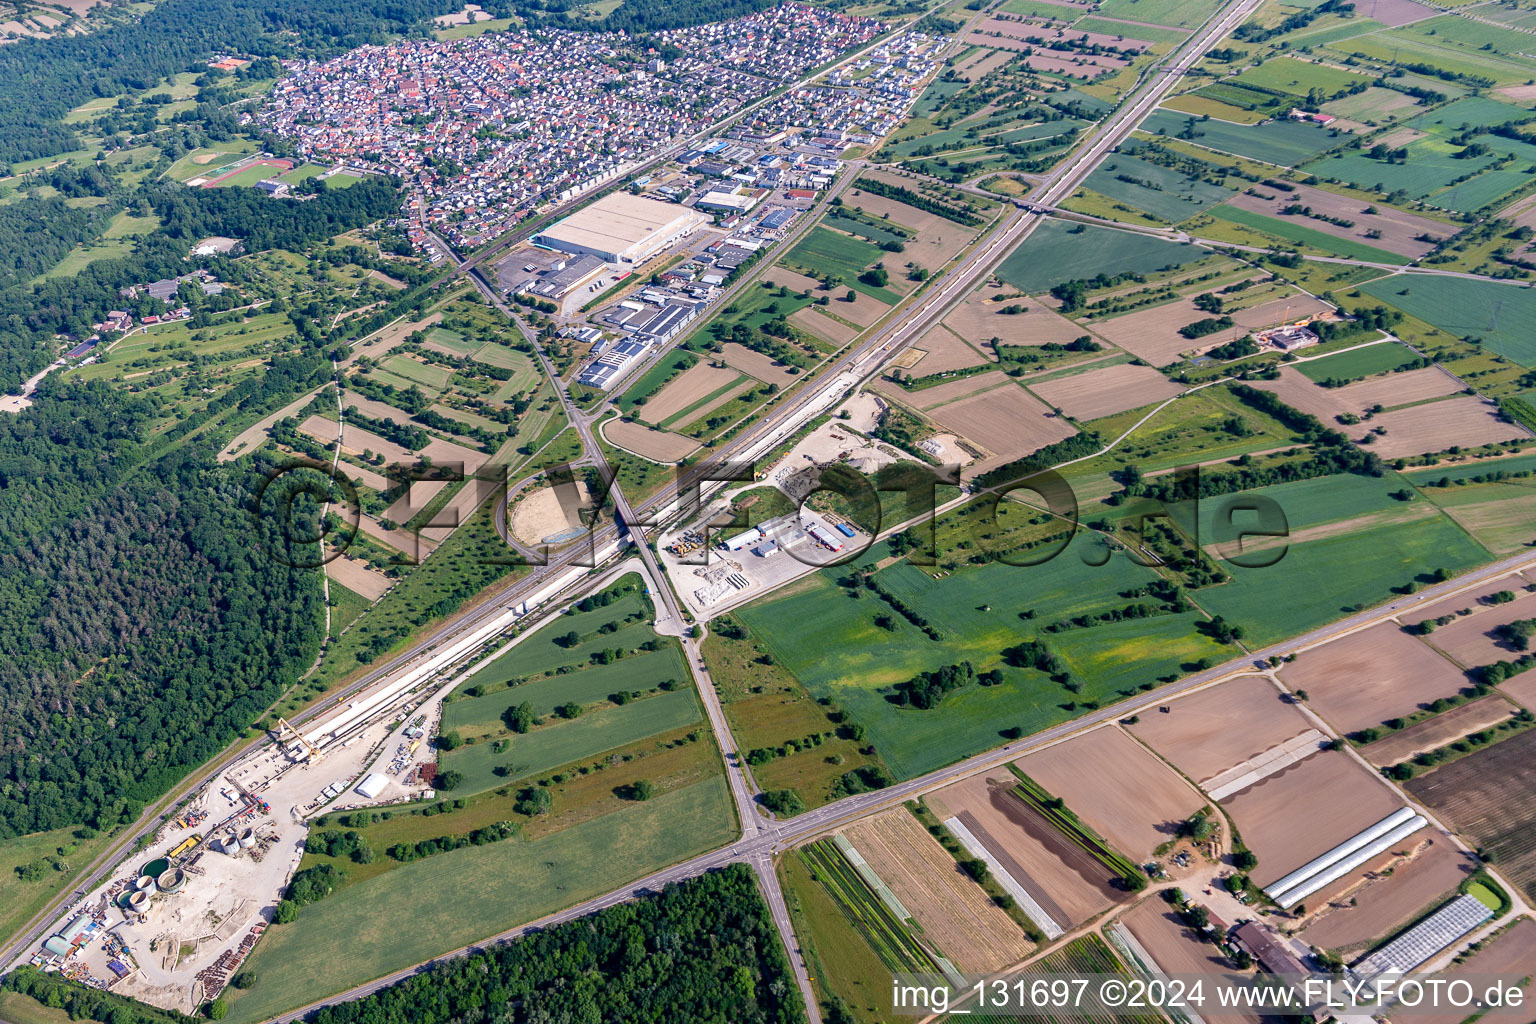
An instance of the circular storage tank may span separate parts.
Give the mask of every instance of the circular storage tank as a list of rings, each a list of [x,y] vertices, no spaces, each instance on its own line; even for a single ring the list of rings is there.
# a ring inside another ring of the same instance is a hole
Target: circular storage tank
[[[145,864],[140,871],[140,875],[153,877],[157,877],[164,872],[170,867],[170,863],[168,859],[164,858],[159,858]]]
[[[141,891],[146,891],[152,888],[154,884],[154,877],[148,874],[144,874],[137,879],[135,885],[135,889]]]
[[[252,848],[256,845],[256,837],[253,829],[247,828],[240,833],[239,840],[239,845],[247,849]]]
[[[131,894],[129,901],[129,906],[136,911],[143,911],[148,904],[149,893],[145,891],[141,891]]]
[[[185,886],[185,873],[178,868],[170,868],[159,875],[156,880],[156,885],[162,892],[171,893],[179,892]]]

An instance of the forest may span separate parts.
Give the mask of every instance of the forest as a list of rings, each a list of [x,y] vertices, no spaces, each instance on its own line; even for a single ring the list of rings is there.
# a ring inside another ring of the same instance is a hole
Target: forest
[[[717,1021],[735,1024],[800,1024],[806,1017],[785,955],[749,868],[739,863],[695,879],[670,885],[657,895],[608,908],[591,916],[543,929],[468,957],[443,962],[407,980],[361,999],[323,1008],[310,1017],[312,1024],[447,1024],[626,1021],[631,1022]]]

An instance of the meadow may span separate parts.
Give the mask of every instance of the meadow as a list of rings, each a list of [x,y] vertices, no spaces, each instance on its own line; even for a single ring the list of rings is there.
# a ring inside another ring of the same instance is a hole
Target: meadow
[[[997,745],[999,729],[1015,727],[1028,734],[1074,716],[1080,707],[1116,699],[1120,691],[1154,683],[1159,676],[1179,673],[1181,664],[1223,654],[1219,644],[1195,633],[1191,616],[1166,616],[1051,634],[1045,641],[1067,664],[1082,689],[1076,696],[1038,671],[1005,664],[1000,652],[1039,634],[1042,626],[1067,618],[1106,611],[1126,603],[1121,594],[1155,581],[1157,575],[1120,554],[1095,567],[1096,545],[1080,536],[1066,551],[1041,565],[1016,567],[997,563],[959,568],[940,579],[903,561],[877,572],[877,582],[926,618],[944,639],[934,641],[868,590],[856,599],[832,581],[837,569],[816,574],[763,602],[748,606],[737,613],[761,644],[816,697],[830,697],[867,729],[869,740],[897,776],[911,777]],[[935,710],[915,710],[894,705],[885,696],[889,688],[916,675],[968,659],[979,673],[999,667],[1004,681],[996,686],[969,685],[948,694]],[[888,614],[892,628],[881,628],[873,619]]]
[[[1483,347],[1527,367],[1536,366],[1536,293],[1530,289],[1496,282],[1458,279],[1431,275],[1404,274],[1379,279],[1359,286],[1362,292],[1453,335],[1480,339]]]
[[[813,275],[831,275],[842,278],[842,283],[889,304],[899,301],[900,296],[890,289],[870,285],[858,280],[859,275],[872,264],[880,261],[887,255],[876,246],[862,239],[839,233],[819,225],[782,258],[786,265],[800,268]]]
[[[590,756],[700,721],[701,713],[692,687],[585,713],[574,719],[556,719],[525,734],[511,734],[508,749],[496,754],[492,742],[483,741],[444,753],[440,760],[440,769],[461,771],[465,779],[453,794],[469,795],[535,775]]]
[[[1168,223],[1177,223],[1229,198],[1232,194],[1228,189],[1184,176],[1175,170],[1117,151],[1104,161],[1084,182],[1087,186],[1100,194],[1143,210]]]
[[[247,991],[229,989],[229,1021],[251,1024],[548,914],[671,864],[728,843],[737,828],[724,779],[716,777],[531,841],[512,840],[457,850],[404,865],[368,882],[348,887],[304,909],[296,923],[271,928],[247,964],[264,981]]]
[[[1272,121],[1257,125],[1241,125],[1218,121],[1199,121],[1173,111],[1157,110],[1143,122],[1141,128],[1148,133],[1180,137],[1188,132],[1191,141],[1200,146],[1283,166],[1296,166],[1324,151],[1347,142],[1347,136],[1335,135],[1320,126],[1285,120]]]
[[[1353,379],[1397,370],[1419,359],[1418,355],[1404,346],[1389,342],[1354,349],[1326,357],[1299,363],[1296,367],[1301,373],[1315,382],[1331,378]]]
[[[1125,272],[1148,273],[1162,268],[1196,261],[1210,255],[1209,250],[1197,246],[1170,242],[1144,235],[1085,225],[1073,225],[1053,218],[1041,224],[999,266],[997,274],[1001,279],[1028,293],[1040,293],[1061,282],[1094,277],[1101,273],[1113,275]]]
[[[1430,205],[1465,212],[1475,210],[1526,181],[1522,166],[1489,170],[1501,157],[1495,152],[1475,157],[1460,157],[1463,148],[1431,134],[1408,144],[1406,162],[1395,163],[1374,159],[1359,150],[1332,155],[1307,165],[1305,171],[1323,178],[1340,180],[1383,193],[1401,191]],[[1476,176],[1454,185],[1450,183],[1474,172]],[[1480,141],[1492,143],[1489,137],[1478,137]]]
[[[688,670],[681,654],[674,647],[637,655],[608,664],[519,684],[482,696],[453,701],[445,706],[443,720],[445,729],[483,732],[500,730],[503,712],[525,702],[532,705],[535,714],[541,717],[551,714],[556,707],[572,702],[584,705],[603,701],[616,692],[649,690],[669,681],[685,686],[688,681]]]

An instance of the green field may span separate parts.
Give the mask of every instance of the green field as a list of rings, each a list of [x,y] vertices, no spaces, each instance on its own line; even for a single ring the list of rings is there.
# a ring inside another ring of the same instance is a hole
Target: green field
[[[897,776],[912,777],[999,744],[998,729],[1015,726],[1029,734],[1081,713],[1062,704],[1117,699],[1119,690],[1154,682],[1159,676],[1179,673],[1181,664],[1224,653],[1220,645],[1195,633],[1191,616],[1164,616],[1067,631],[1046,637],[1047,645],[1065,661],[1083,690],[1075,696],[1037,671],[1003,664],[1002,651],[1038,634],[1041,626],[1078,615],[1101,612],[1125,603],[1120,593],[1154,581],[1154,573],[1119,554],[1097,568],[1083,563],[1094,546],[1080,537],[1068,550],[1039,566],[1016,567],[998,563],[962,568],[939,580],[904,561],[878,572],[876,580],[908,605],[917,608],[945,638],[935,642],[898,614],[890,631],[875,624],[874,617],[891,611],[873,592],[856,601],[834,582],[835,570],[817,574],[737,613],[754,635],[815,697],[829,697],[866,727],[871,743]],[[919,673],[970,659],[978,672],[1001,668],[1005,680],[997,686],[968,685],[950,693],[934,710],[902,709],[885,698],[887,689]]]
[[[1403,474],[1413,485],[1421,487],[1431,486],[1443,479],[1448,479],[1453,482],[1500,472],[1510,473],[1536,472],[1536,455],[1502,458],[1490,461],[1431,467]],[[1432,490],[1428,493],[1432,500],[1438,500],[1438,495]]]
[[[1369,80],[1365,76],[1338,68],[1304,61],[1291,57],[1279,57],[1265,61],[1257,67],[1246,69],[1233,80],[1240,84],[1281,91],[1303,100],[1312,89],[1319,89],[1325,94],[1331,94],[1351,87],[1360,82]]]
[[[1101,273],[1112,275],[1124,272],[1147,273],[1164,267],[1193,262],[1210,255],[1210,251],[1198,246],[1170,242],[1136,233],[1085,225],[1073,225],[1054,218],[1043,223],[1003,261],[996,272],[1000,278],[1026,292],[1040,293],[1059,283],[1073,279],[1092,278]]]
[[[614,403],[623,411],[629,413],[638,403],[639,399],[648,398],[660,389],[671,377],[682,372],[698,360],[697,355],[680,348],[661,359],[642,374]]]
[[[501,728],[502,716],[507,709],[525,702],[531,703],[537,716],[548,716],[557,706],[572,702],[584,705],[605,700],[619,690],[635,691],[652,689],[670,680],[684,687],[688,684],[688,670],[681,654],[673,647],[638,655],[604,666],[597,666],[567,675],[558,675],[517,685],[482,696],[453,701],[445,706],[443,720],[445,729],[454,730],[467,727],[495,730]]]
[[[1315,381],[1330,379],[1353,379],[1393,371],[1419,359],[1418,355],[1406,347],[1392,342],[1388,342],[1354,349],[1326,357],[1299,363],[1296,367],[1302,374]]]
[[[1361,291],[1457,337],[1480,338],[1484,347],[1527,367],[1536,366],[1536,291],[1508,284],[1426,275],[1403,274],[1360,285]]]
[[[1218,5],[1214,0],[1105,0],[1099,5],[1097,13],[1102,16],[1178,28],[1193,28],[1209,18]]]
[[[353,885],[304,910],[296,922],[271,928],[247,964],[264,982],[245,992],[229,989],[230,1021],[250,1024],[422,961],[602,893],[662,867],[725,844],[735,836],[736,823],[724,780],[717,777],[531,841],[512,840],[457,850],[398,867],[364,884]]]
[[[446,366],[425,363],[404,355],[389,356],[383,363],[384,368],[395,375],[413,383],[439,391],[446,387],[452,376],[452,370]]]
[[[489,742],[476,743],[444,754],[439,763],[443,770],[454,769],[466,776],[455,795],[474,794],[645,738],[689,725],[700,720],[700,708],[691,687],[592,712],[572,720],[559,720],[522,735],[512,735],[509,749],[497,755]],[[503,775],[495,774],[498,767],[506,769]]]
[[[1399,265],[1409,262],[1407,257],[1347,238],[1343,238],[1309,226],[1300,218],[1283,219],[1270,217],[1250,210],[1235,207],[1221,206],[1209,211],[1211,215],[1221,220],[1241,225],[1277,238],[1305,246],[1325,254],[1366,261]]]
[[[1296,166],[1324,151],[1347,141],[1347,136],[1334,134],[1320,126],[1287,120],[1278,120],[1256,125],[1240,125],[1214,120],[1202,121],[1174,111],[1156,110],[1141,126],[1143,131],[1175,137],[1193,134],[1189,141],[1200,146],[1283,166]]]
[[[819,224],[799,243],[784,256],[782,261],[787,265],[802,268],[813,276],[831,275],[842,278],[842,283],[893,305],[901,297],[891,289],[872,286],[856,280],[864,270],[889,255],[870,242],[833,231]]]
[[[469,356],[483,345],[477,340],[467,340],[458,332],[434,326],[427,334],[425,340],[434,345],[447,349],[453,353],[462,356]]]
[[[1168,223],[1177,223],[1231,197],[1232,192],[1225,188],[1187,177],[1172,169],[1117,151],[1109,156],[1085,181],[1086,186],[1103,195],[1143,210]]]
[[[1497,152],[1471,158],[1461,157],[1462,147],[1432,135],[1408,143],[1406,162],[1394,163],[1373,159],[1359,150],[1330,156],[1307,165],[1305,170],[1320,177],[1352,182],[1364,188],[1386,193],[1400,190],[1431,205],[1464,212],[1475,210],[1527,181],[1524,168],[1531,165],[1517,161],[1513,168],[1487,169],[1500,158]],[[1491,136],[1479,136],[1478,141],[1487,143],[1497,151],[1502,149]],[[1481,173],[1454,186],[1449,183],[1473,172]]]

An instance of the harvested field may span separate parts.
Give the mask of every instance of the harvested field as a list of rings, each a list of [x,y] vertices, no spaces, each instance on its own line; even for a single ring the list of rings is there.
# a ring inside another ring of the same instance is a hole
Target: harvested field
[[[425,332],[442,320],[442,312],[436,312],[418,321],[402,320],[387,326],[353,346],[353,351],[341,364],[342,368],[350,367],[361,355],[366,355],[374,359],[380,358],[400,344],[413,333],[419,330]]]
[[[1528,672],[1498,685],[1499,689],[1507,696],[1528,709],[1536,712],[1536,673]]]
[[[699,447],[698,442],[678,434],[651,428],[642,423],[614,419],[606,422],[601,428],[604,437],[612,444],[654,461],[670,464],[675,463]]]
[[[1179,394],[1183,388],[1151,367],[1132,364],[1121,364],[1071,375],[1031,385],[1030,390],[1078,421],[1092,420],[1167,399]]]
[[[374,518],[364,515],[359,522],[359,529],[373,540],[394,551],[400,552],[408,558],[418,560],[427,556],[436,548],[437,543],[424,536],[419,538],[411,532],[402,529],[386,530]]]
[[[462,464],[462,471],[467,475],[472,473],[489,459],[489,455],[483,452],[471,449],[447,440],[433,439],[419,454],[429,457],[434,465],[440,466]]]
[[[382,516],[398,524],[403,525],[428,506],[435,497],[450,485],[448,481],[412,481],[404,493],[385,510]]]
[[[1529,437],[1529,432],[1515,424],[1501,421],[1496,407],[1475,396],[1465,396],[1380,414],[1370,421],[1372,428],[1385,427],[1387,432],[1372,444],[1371,450],[1386,459],[1443,451],[1453,447],[1474,447],[1489,443]]]
[[[915,376],[924,376],[986,364],[994,361],[943,325],[935,325],[915,342],[915,348],[922,350],[922,357],[908,367]]]
[[[1168,975],[1189,975],[1231,971],[1231,964],[1218,948],[1181,921],[1175,909],[1160,899],[1147,899],[1120,919],[1123,925],[1154,960],[1158,969]],[[1200,1018],[1217,1024],[1258,1024],[1263,1019],[1257,1014],[1231,1011],[1220,1013],[1201,1007]]]
[[[1536,594],[1525,593],[1523,589],[1516,589],[1519,596],[1513,601],[1491,607],[1485,607],[1473,614],[1437,628],[1427,639],[1431,644],[1468,668],[1503,660],[1512,660],[1525,652],[1498,636],[1496,631],[1499,626],[1523,619],[1536,618]]]
[[[1064,344],[1093,331],[1061,315],[1039,300],[1024,297],[993,301],[980,291],[971,295],[944,318],[943,323],[974,346],[989,348],[993,337],[1002,345],[1036,346],[1048,343]],[[1017,306],[1024,313],[1006,314],[1000,311]]]
[[[862,327],[867,327],[889,312],[891,307],[881,300],[857,290],[845,288],[834,290],[833,296],[827,310],[838,317],[852,322]],[[850,302],[845,297],[850,290],[855,298]]]
[[[739,372],[731,368],[718,368],[701,359],[670,382],[638,409],[638,414],[650,423],[661,424],[676,414],[688,409],[714,393],[719,392],[719,405],[748,388],[748,382],[742,379]],[[709,407],[698,410],[698,415],[703,415]]]
[[[860,333],[860,329],[849,325],[821,312],[819,307],[813,305],[802,308],[789,315],[787,319],[793,326],[834,344],[841,346],[853,340]]]
[[[1410,0],[1374,0],[1369,15],[1372,20],[1393,27],[1436,16],[1440,11]]]
[[[1512,979],[1536,979],[1536,920],[1527,917],[1521,919],[1466,961],[1451,968],[1439,977],[1480,976],[1496,975]],[[1415,1024],[1462,1024],[1467,1018],[1463,1009],[1447,1013],[1414,1013]],[[1526,1008],[1536,1003],[1536,980],[1526,982],[1522,990]],[[1500,1011],[1493,1011],[1482,1020],[1499,1021]]]
[[[1072,845],[1053,827],[1008,792],[1018,781],[1007,771],[985,776],[977,776],[937,791],[928,800],[941,819],[955,815],[1056,922],[1066,928],[1090,918],[1110,906],[1124,895],[1111,886],[1108,871],[1086,852]]]
[[[1528,546],[1536,537],[1532,528],[1536,521],[1536,493],[1517,497],[1505,497],[1484,502],[1447,507],[1446,512],[1494,554],[1507,554]]]
[[[1033,948],[1016,923],[961,869],[955,860],[905,808],[898,807],[852,826],[843,833],[920,924],[925,937],[937,946],[938,951],[963,971],[980,973],[998,970],[1023,960]]]
[[[1312,728],[1311,722],[1279,693],[1267,679],[1259,676],[1246,676],[1171,702],[1168,713],[1145,713],[1131,731],[1192,778],[1203,784],[1234,766],[1305,733]]]
[[[1454,394],[1464,390],[1464,385],[1436,365],[1419,369],[1395,372],[1359,381],[1334,390],[1351,411],[1361,413],[1379,404],[1386,408],[1407,405]]]
[[[1016,384],[999,370],[926,389],[916,394],[920,409],[945,429],[964,437],[994,455],[972,466],[970,471],[977,473],[1030,453],[1048,444],[1073,436],[1077,431],[1068,421],[1053,414],[1048,407]]]
[[[1450,710],[1391,734],[1362,748],[1362,754],[1375,765],[1388,766],[1407,760],[1418,753],[1433,750],[1471,733],[1480,731],[1508,719],[1517,713],[1518,709],[1498,695],[1489,695]]]
[[[1474,614],[1499,608],[1498,604],[1487,599],[1503,591],[1522,593],[1532,586],[1529,580],[1516,573],[1487,582],[1464,594],[1448,598],[1427,606],[1421,606],[1403,613],[1397,617],[1406,625],[1415,625],[1426,620],[1465,611]]]
[[[342,445],[343,451],[349,454],[360,456],[367,452],[384,455],[386,465],[395,463],[412,464],[417,461],[417,455],[361,427],[347,426],[343,432]],[[337,428],[336,422],[316,414],[307,418],[299,427],[300,431],[328,446],[335,444]]]
[[[384,476],[371,470],[360,468],[344,461],[337,466],[339,473],[354,482],[357,486],[370,488],[381,493],[388,489],[389,483]]]
[[[1293,192],[1284,192],[1256,184],[1230,201],[1227,205],[1256,212],[1341,238],[1349,239],[1417,259],[1434,249],[1435,241],[1420,241],[1417,236],[1425,235],[1436,240],[1450,236],[1456,229],[1439,221],[1303,185],[1296,185]],[[1280,214],[1282,209],[1298,203],[1311,209],[1316,216]],[[1343,227],[1317,217],[1331,217],[1355,222],[1352,227]],[[1365,233],[1371,229],[1380,232],[1379,237],[1367,238]],[[1376,209],[1374,215],[1363,212],[1369,207]]]
[[[733,342],[723,345],[722,359],[731,366],[765,383],[778,383],[782,387],[787,386],[795,380],[796,375],[789,372],[789,368],[777,364],[769,357],[739,344]]]
[[[1522,889],[1527,898],[1536,898],[1536,770],[1536,731],[1526,731],[1427,773],[1405,784],[1409,792],[1437,814],[1441,821],[1466,836],[1470,845],[1492,854],[1502,873]]]
[[[1382,868],[1391,867],[1391,874],[1365,881],[1336,895],[1324,890],[1324,897],[1333,895],[1333,901],[1325,904],[1320,896],[1307,901],[1314,912],[1300,936],[1304,941],[1322,948],[1347,950],[1367,945],[1388,936],[1416,918],[1437,896],[1454,888],[1479,868],[1474,857],[1461,851],[1442,833],[1426,829],[1404,841],[1412,844],[1412,854],[1406,861],[1389,851],[1370,866],[1380,874]]]
[[[1464,674],[1446,661],[1436,657],[1418,640],[1404,632],[1397,624],[1387,621],[1298,654],[1295,661],[1279,669],[1279,676],[1291,690],[1307,690],[1309,707],[1343,733],[1380,725],[1384,720],[1408,716],[1437,699],[1455,695],[1469,684]]]
[[[326,572],[334,580],[356,593],[372,601],[377,601],[395,582],[382,573],[370,568],[362,561],[343,556],[326,563]]]
[[[764,274],[764,280],[772,286],[783,286],[794,292],[809,292],[814,295],[822,292],[822,281],[803,275],[782,265],[776,265]]]
[[[1141,864],[1155,848],[1175,836],[1181,823],[1207,804],[1203,797],[1117,726],[1109,725],[1049,747],[1016,762],[1024,772],[1055,796],[1122,853]]]
[[[411,420],[410,414],[386,403],[360,395],[350,390],[343,393],[343,405],[346,410],[356,409],[369,418],[387,421],[403,425],[409,424]]]
[[[1290,322],[1319,313],[1326,312],[1333,308],[1319,300],[1300,293],[1269,300],[1251,307],[1235,311],[1231,315],[1238,326],[1251,330],[1272,328],[1284,322]]]
[[[1260,864],[1250,875],[1262,888],[1398,810],[1403,805],[1390,789],[1340,751],[1322,751],[1222,801],[1247,845],[1258,856]]]
[[[1387,425],[1390,437],[1391,426],[1386,413],[1377,414],[1357,424],[1341,426],[1335,417],[1345,414],[1362,415],[1379,404],[1385,407],[1408,405],[1454,394],[1463,390],[1463,386],[1447,373],[1435,366],[1374,376],[1339,388],[1326,388],[1314,382],[1294,366],[1281,366],[1278,380],[1254,382],[1254,386],[1272,392],[1291,407],[1314,416],[1357,441],[1366,436],[1378,425]],[[1377,437],[1372,449],[1385,456],[1384,447],[1390,438]],[[1405,409],[1396,414],[1402,416],[1411,411]]]
[[[1207,318],[1210,314],[1195,308],[1192,298],[1182,298],[1176,301],[1101,320],[1091,321],[1095,331],[1113,343],[1155,366],[1164,366],[1177,362],[1187,354],[1198,353],[1232,340],[1232,333],[1242,333],[1237,329],[1219,332],[1194,340],[1183,337],[1177,331],[1186,325]]]
[[[914,230],[914,237],[905,240],[901,259],[933,272],[941,268],[974,238],[979,228],[968,227],[889,198],[857,190],[855,185],[854,194],[846,199],[847,204],[879,219],[889,214],[889,222]]]

